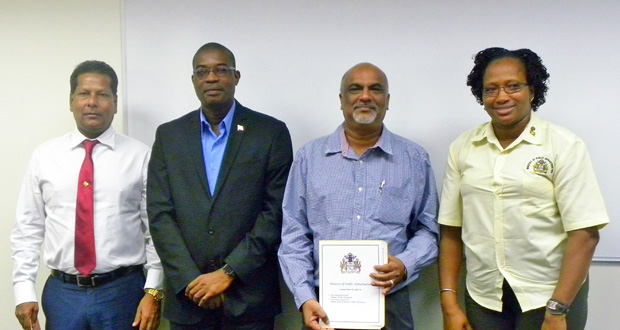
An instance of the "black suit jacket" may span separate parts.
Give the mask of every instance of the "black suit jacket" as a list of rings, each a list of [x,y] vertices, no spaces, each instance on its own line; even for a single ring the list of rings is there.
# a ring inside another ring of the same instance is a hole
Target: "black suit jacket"
[[[199,275],[217,270],[225,263],[229,264],[239,276],[225,293],[224,313],[226,317],[249,321],[273,316],[281,311],[276,251],[280,240],[282,216],[281,207],[284,189],[293,156],[290,135],[284,123],[271,117],[251,110],[237,103],[214,195],[210,194],[203,157],[199,109],[158,127],[148,170],[147,207],[152,237],[164,268],[167,295],[164,301],[164,315],[174,323],[194,324],[211,311],[200,308],[184,295],[185,287]]]

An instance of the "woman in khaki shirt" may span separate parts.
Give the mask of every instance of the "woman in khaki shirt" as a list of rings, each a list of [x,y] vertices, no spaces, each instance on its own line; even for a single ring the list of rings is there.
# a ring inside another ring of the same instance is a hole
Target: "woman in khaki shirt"
[[[491,117],[491,121],[462,134],[451,146],[443,187],[439,216],[441,226],[440,256],[439,260],[441,297],[445,329],[505,330],[584,329],[587,315],[587,274],[594,251],[599,239],[598,230],[609,221],[587,150],[582,140],[566,129],[543,120],[532,113],[544,103],[549,75],[539,56],[529,49],[509,50],[501,48],[489,48],[478,53],[467,82],[477,100]],[[467,269],[465,301],[466,315],[457,303],[458,278],[463,260]]]

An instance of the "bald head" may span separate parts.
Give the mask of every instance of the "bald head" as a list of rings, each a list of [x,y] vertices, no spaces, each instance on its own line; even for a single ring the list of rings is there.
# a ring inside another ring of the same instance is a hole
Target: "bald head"
[[[349,82],[348,79],[352,74],[360,70],[366,69],[370,69],[376,71],[381,79],[381,83],[383,86],[386,93],[388,93],[389,89],[387,77],[383,71],[379,68],[373,64],[367,62],[363,62],[355,65],[345,72],[341,80],[341,84],[340,91],[341,94],[345,91]]]
[[[341,109],[345,118],[345,128],[350,132],[356,131],[365,132],[381,132],[383,119],[388,108],[390,95],[389,96],[387,79],[385,73],[380,69],[374,65],[369,63],[361,63],[354,66],[347,71],[342,78],[340,94]]]

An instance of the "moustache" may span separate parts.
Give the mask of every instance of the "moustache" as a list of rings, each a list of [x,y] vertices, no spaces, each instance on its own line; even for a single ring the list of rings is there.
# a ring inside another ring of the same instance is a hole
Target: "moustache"
[[[378,107],[376,104],[372,103],[358,103],[360,104],[355,104],[353,107],[354,110],[356,110],[360,108],[370,108],[376,112],[378,111]]]

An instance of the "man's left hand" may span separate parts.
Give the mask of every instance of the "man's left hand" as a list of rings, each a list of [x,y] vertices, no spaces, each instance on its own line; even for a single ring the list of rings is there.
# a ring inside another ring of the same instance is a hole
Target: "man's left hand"
[[[375,280],[371,282],[371,285],[385,288],[384,289],[382,294],[387,295],[392,289],[392,288],[405,279],[406,270],[404,264],[397,258],[393,256],[389,255],[387,264],[374,266],[374,269],[378,272],[369,274]]]
[[[228,275],[221,269],[210,273],[201,275],[194,280],[187,286],[185,294],[188,298],[201,307],[205,307],[209,305],[209,300],[222,294],[228,289],[234,279]]]
[[[139,330],[154,330],[158,328],[160,322],[161,310],[161,301],[156,301],[154,297],[149,294],[145,294],[140,303],[138,307],[136,315],[132,327],[138,327],[139,325]]]

